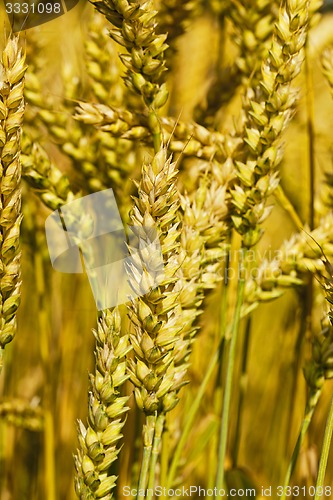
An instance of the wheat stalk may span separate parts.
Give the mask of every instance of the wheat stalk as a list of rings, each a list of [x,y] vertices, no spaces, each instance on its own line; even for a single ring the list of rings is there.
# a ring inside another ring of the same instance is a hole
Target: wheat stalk
[[[95,357],[96,357],[95,373],[90,375],[90,389],[87,428],[80,420],[78,426],[79,448],[75,457],[76,476],[75,481],[75,487],[78,498],[85,500],[99,498],[106,500],[114,498],[112,491],[115,486],[117,477],[112,473],[111,467],[117,458],[119,453],[118,441],[123,437],[121,432],[125,422],[125,415],[128,409],[127,404],[128,396],[121,396],[121,387],[128,378],[126,371],[126,356],[131,348],[128,343],[128,335],[121,335],[121,318],[118,309],[111,311],[106,311],[99,321],[97,330],[93,331],[96,341]]]
[[[5,346],[13,339],[16,329],[16,314],[20,301],[20,251],[19,247],[20,227],[22,218],[21,211],[21,191],[20,187],[21,169],[19,156],[20,152],[20,141],[21,129],[24,111],[24,101],[23,97],[24,79],[26,68],[24,55],[19,47],[18,38],[9,38],[2,53],[0,68],[0,145],[1,159],[0,182],[0,229],[1,277],[0,294],[1,300],[0,357]]]
[[[262,235],[260,225],[270,213],[270,208],[266,206],[267,197],[278,187],[278,178],[276,169],[281,156],[281,149],[278,145],[278,140],[291,117],[296,94],[292,87],[292,83],[301,70],[303,58],[303,50],[306,40],[308,26],[309,12],[307,0],[290,0],[281,6],[278,19],[275,25],[274,34],[268,58],[264,61],[261,70],[261,81],[259,86],[254,89],[249,88],[247,94],[245,102],[246,115],[244,133],[244,146],[236,165],[239,182],[231,192],[233,199],[234,213],[232,217],[235,228],[243,237],[244,245],[250,247],[256,244]]]

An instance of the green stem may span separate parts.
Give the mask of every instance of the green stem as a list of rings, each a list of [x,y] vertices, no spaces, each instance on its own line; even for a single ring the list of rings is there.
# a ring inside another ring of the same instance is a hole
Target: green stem
[[[200,406],[201,401],[205,393],[207,386],[217,364],[219,357],[220,348],[218,348],[209,363],[208,362],[206,373],[195,398],[186,417],[186,420],[182,434],[177,444],[170,467],[167,479],[167,483],[166,485],[167,489],[173,486],[176,473],[183,449],[186,443],[194,421],[195,417]]]
[[[209,467],[207,473],[207,489],[209,489],[213,490],[215,485],[215,475],[217,455],[218,441],[217,431],[216,433],[215,431],[211,439],[211,444],[209,447],[207,459],[209,464]],[[218,390],[214,392],[218,396],[220,396],[221,391]],[[221,396],[220,399],[221,401]]]
[[[333,430],[333,397],[332,397],[329,414],[327,420],[324,437],[322,449],[320,458],[319,469],[316,484],[316,491],[315,500],[319,500],[323,497],[324,483],[325,475],[332,438]]]
[[[162,487],[166,486],[168,469],[169,459],[169,440],[170,438],[168,426],[166,419],[166,422],[162,436],[162,444],[161,461],[160,484]],[[162,494],[162,498],[164,498],[164,495]]]
[[[186,418],[185,426],[184,426],[181,437],[177,444],[169,470],[166,482],[166,487],[170,488],[173,484],[178,467],[182,452],[186,443],[192,427],[195,418],[206,389],[220,358],[220,353],[223,346],[220,345],[225,343],[225,338],[222,338],[219,346],[215,352],[207,365],[207,369],[196,396],[192,404],[189,412]],[[243,318],[250,314],[259,306],[259,302],[243,310],[240,318]],[[229,329],[228,327],[226,336],[227,338]]]
[[[151,500],[153,497],[153,489],[155,485],[155,481],[156,469],[159,453],[164,427],[165,417],[166,415],[162,414],[157,417],[153,444],[149,467],[148,491],[147,495],[147,499]]]
[[[248,381],[248,375],[247,371],[248,365],[248,355],[251,333],[252,319],[251,315],[247,320],[245,330],[245,335],[243,349],[241,372],[239,394],[238,408],[236,420],[235,441],[233,448],[233,466],[236,467],[238,462],[238,458],[241,439],[242,417],[243,415],[244,399]]]
[[[176,473],[183,449],[186,443],[192,427],[195,418],[209,382],[212,376],[220,358],[221,348],[223,351],[223,346],[220,345],[225,343],[225,336],[220,340],[220,344],[207,365],[207,369],[196,396],[186,417],[186,421],[180,438],[177,444],[169,470],[166,485],[167,489],[173,486]],[[229,331],[231,334],[231,330],[228,328],[226,333],[226,337],[229,337]]]
[[[145,498],[144,490],[146,490],[148,479],[150,461],[155,432],[156,420],[156,414],[146,416],[146,422],[144,426],[143,435],[144,447],[140,473],[138,485],[137,500],[141,498]]]
[[[285,193],[281,185],[280,183],[274,192],[274,195],[276,199],[282,208],[287,212],[297,228],[299,229],[303,228],[303,223],[292,204]]]
[[[282,500],[286,500],[287,496],[287,487],[289,486],[291,477],[295,468],[296,464],[303,441],[306,434],[309,426],[311,422],[312,418],[316,405],[311,405],[307,404],[305,414],[298,437],[288,468],[285,478],[284,482],[283,495],[281,498]],[[310,394],[309,401],[312,395]],[[320,393],[320,390],[317,391]]]
[[[288,445],[290,441],[291,434],[293,426],[292,424],[294,419],[295,402],[298,392],[298,385],[299,374],[301,370],[301,365],[303,358],[304,345],[308,332],[311,332],[311,318],[310,318],[312,307],[312,289],[313,281],[311,276],[309,276],[309,281],[306,287],[300,292],[299,297],[301,312],[301,317],[295,345],[293,350],[294,352],[292,369],[293,367],[293,376],[291,393],[289,403],[288,417],[289,427],[289,432],[286,433],[286,449],[288,449]]]
[[[55,445],[55,431],[53,409],[53,399],[52,380],[54,379],[52,371],[53,364],[51,359],[49,341],[49,323],[45,301],[46,293],[43,258],[41,252],[35,252],[35,257],[34,261],[35,267],[36,287],[39,301],[38,316],[40,350],[42,361],[45,380],[44,381],[44,392],[43,396],[44,402],[44,439],[43,443],[44,447],[45,487],[45,496],[46,500],[56,500]],[[36,247],[40,248],[38,240],[41,234],[36,235],[37,240]]]
[[[215,381],[214,402],[214,410],[216,416],[220,415],[222,410],[223,390],[223,366],[225,366],[225,349],[227,334],[228,293],[230,293],[229,278],[230,256],[230,252],[228,252],[224,269],[224,278],[222,286],[220,321],[218,334],[219,336],[219,348],[217,372]],[[209,489],[213,489],[215,485],[217,463],[217,459],[219,442],[219,427],[216,425],[216,429],[212,437],[210,451],[210,470],[207,484]],[[229,234],[227,240],[231,246],[231,234]]]
[[[221,357],[221,353],[223,350],[226,339],[231,333],[231,329],[228,327],[226,331],[226,335],[221,338],[219,345],[209,362],[206,369],[205,374],[195,398],[186,417],[186,421],[180,438],[175,449],[168,473],[166,484],[167,489],[173,486],[175,477],[183,450],[188,438],[195,418],[200,407],[200,404],[202,400],[209,382]],[[252,307],[245,311],[241,317],[245,317],[249,313],[256,307]]]
[[[241,313],[242,302],[243,303],[245,283],[244,269],[242,269],[243,262],[246,262],[246,250],[242,250],[239,265],[239,273],[240,273],[238,285],[237,298],[235,310],[235,314],[231,334],[231,339],[227,341],[230,343],[228,355],[227,367],[224,394],[223,407],[221,417],[220,437],[218,459],[218,467],[216,479],[216,486],[217,490],[221,490],[223,488],[224,480],[224,465],[226,452],[229,423],[229,418],[231,398],[233,377],[236,349]]]
[[[224,279],[222,292],[221,305],[220,321],[219,344],[219,355],[218,368],[216,380],[216,388],[220,387],[222,383],[222,370],[223,360],[224,342],[221,340],[224,339],[226,334],[227,320],[228,294],[229,284],[229,280],[228,275],[230,263],[230,252],[228,252],[225,266],[224,271]]]
[[[306,89],[307,130],[308,142],[309,185],[309,196],[308,223],[311,230],[314,228],[314,221],[315,215],[314,211],[315,175],[315,145],[314,122],[314,102],[313,85],[309,59],[308,48],[306,47],[305,67]],[[303,352],[303,344],[308,332],[312,332],[312,313],[313,291],[313,276],[309,274],[309,280],[307,285],[301,294],[301,303],[302,311],[300,328],[294,350],[295,354],[294,359],[294,374],[293,385],[289,408],[289,417],[288,421],[292,424],[295,397],[297,393],[298,379],[298,375]],[[285,481],[285,486],[289,485],[291,475],[293,471],[300,449],[314,410],[313,408],[309,419],[305,417],[287,474]],[[303,426],[305,426],[304,436],[302,434]],[[291,424],[288,431],[291,431],[292,426]]]

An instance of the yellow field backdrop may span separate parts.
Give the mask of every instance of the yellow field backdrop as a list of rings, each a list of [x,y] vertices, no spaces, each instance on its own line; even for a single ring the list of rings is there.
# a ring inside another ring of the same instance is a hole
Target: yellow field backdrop
[[[51,211],[40,198],[44,190],[33,189],[27,180],[27,153],[23,165],[22,202],[23,218],[21,235],[22,263],[22,283],[17,335],[5,349],[4,366],[0,378],[0,500],[74,500],[74,456],[77,446],[77,418],[86,423],[88,402],[88,373],[94,370],[94,337],[91,329],[96,327],[97,311],[86,275],[60,274],[51,267],[46,244],[44,222]],[[302,367],[311,356],[311,338],[319,333],[328,309],[320,281],[320,273],[314,273],[311,311],[303,287],[283,286],[280,298],[258,304],[241,322],[237,341],[225,468],[228,487],[265,486],[282,485],[303,416],[307,393]],[[97,102],[101,94],[95,84],[109,82],[104,103],[136,110],[137,97],[125,99],[116,87],[124,88],[121,78],[125,71],[117,55],[118,46],[107,37],[105,30],[111,25],[89,3],[81,2],[73,10],[60,18],[20,34],[20,43],[27,53],[26,108],[22,144],[27,138],[40,144],[50,160],[69,178],[71,192],[84,195],[98,190],[105,172],[79,170],[85,161],[92,163],[99,150],[88,152],[93,125],[86,124],[79,129],[88,133],[86,143],[68,132],[76,126],[72,116],[79,100]],[[281,138],[285,153],[279,167],[284,199],[272,195],[267,203],[275,206],[263,226],[265,234],[255,247],[258,263],[275,256],[286,240],[299,232],[309,255],[318,247],[307,237],[309,220],[311,144],[314,156],[315,228],[320,226],[320,218],[333,208],[324,204],[332,188],[325,184],[325,172],[332,172],[333,134],[333,102],[328,83],[322,72],[321,55],[325,47],[333,42],[333,14],[326,13],[314,23],[307,43],[305,63],[293,86],[300,88],[300,97],[291,120]],[[222,76],[238,57],[237,40],[232,39],[235,29],[228,13],[228,2],[206,2],[199,5],[167,57],[169,98],[159,114],[186,122],[199,121],[205,111],[206,96],[218,71]],[[235,320],[236,280],[229,284],[227,310],[221,314],[223,286],[220,281],[205,294],[187,376],[190,383],[181,389],[179,403],[167,416],[169,460],[179,439],[218,342],[223,314],[228,326]],[[214,487],[223,385],[218,381],[216,369],[207,386],[184,447],[178,473],[178,484]],[[123,485],[136,485],[141,460],[143,415],[136,407],[131,383],[127,381],[123,389],[130,395],[130,411],[123,431],[122,450],[114,472],[120,477],[113,497],[121,500]],[[315,483],[333,383],[327,380],[302,447],[292,483],[302,487]],[[125,172],[109,177],[123,216],[127,217],[135,187],[131,179],[140,179],[142,162],[152,156],[152,147],[138,139],[124,141],[121,153],[114,153],[112,140],[107,146],[110,155],[127,156]],[[220,93],[226,96],[205,126],[226,135],[239,126],[244,86],[225,76]],[[175,154],[179,161],[179,188],[193,197],[198,187],[199,172],[204,173],[207,160]],[[331,452],[324,483],[333,487],[333,456]],[[89,45],[94,41],[106,58],[94,60]],[[236,255],[241,239],[236,233],[231,242],[231,256]],[[3,17],[2,48],[10,28]],[[123,330],[128,327],[126,309],[122,308]],[[248,330],[250,334],[245,348],[247,366],[244,374],[244,345]],[[226,14],[223,23],[216,12],[222,6]],[[223,359],[221,379],[225,377],[227,361]],[[304,225],[304,232],[297,224],[297,216]],[[304,272],[305,283],[310,277]],[[235,10],[238,2],[231,2]]]

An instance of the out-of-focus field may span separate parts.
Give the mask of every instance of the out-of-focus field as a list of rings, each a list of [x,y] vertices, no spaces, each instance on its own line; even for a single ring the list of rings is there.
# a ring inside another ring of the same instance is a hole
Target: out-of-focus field
[[[48,259],[43,223],[50,211],[44,208],[28,186],[23,186],[22,254],[23,258],[22,297],[18,320],[18,332],[12,343],[6,347],[5,366],[0,378],[1,400],[22,399],[34,405],[47,408],[46,419],[52,414],[53,438],[45,443],[43,430],[27,430],[4,419],[0,419],[0,499],[5,500],[46,500],[45,453],[54,453],[57,499],[71,500],[76,499],[73,484],[74,471],[73,454],[77,446],[76,419],[86,420],[87,408],[88,372],[94,368],[94,339],[91,331],[96,322],[96,308],[86,276],[56,273]],[[247,377],[240,382],[241,358],[236,357],[235,394],[241,382],[247,386],[244,397],[237,469],[230,469],[228,480],[244,487],[242,470],[248,481],[258,486],[282,485],[288,461],[295,443],[304,411],[306,388],[301,369],[311,352],[309,337],[298,341],[299,329],[305,313],[300,294],[293,290],[287,290],[280,299],[258,306],[251,318],[251,335],[248,350]],[[63,90],[63,76],[79,89],[73,99],[85,98],[89,81],[85,67],[86,57],[84,45],[94,8],[82,2],[63,17],[21,34],[21,40],[28,53],[28,61],[40,66],[38,73],[45,98],[51,95],[53,102],[61,101]],[[168,108],[173,116],[186,120],[192,119],[196,108],[204,99],[218,52],[218,39],[216,21],[212,14],[202,12],[180,39],[169,80],[171,92]],[[332,172],[333,124],[333,102],[321,70],[320,55],[325,45],[333,40],[333,15],[326,13],[311,33],[308,55],[313,85],[316,181],[315,192],[318,200],[324,190],[323,183],[325,170]],[[284,136],[286,151],[281,168],[282,186],[303,222],[307,220],[309,200],[307,106],[307,87],[303,73],[298,79],[301,90],[301,99],[294,117]],[[203,400],[185,449],[182,485],[212,485],[215,460],[214,451],[221,396],[212,381]],[[168,416],[170,435],[176,440],[206,370],[208,362],[215,348],[220,321],[221,285],[205,298],[200,332],[194,344],[189,373],[191,382],[181,390],[181,402]],[[302,450],[293,482],[299,486],[313,484],[333,385],[329,380],[325,386]],[[258,247],[260,257],[269,257],[298,229],[283,208],[272,199],[276,206],[265,225],[265,233]],[[121,485],[129,484],[134,465],[133,448],[140,437],[132,413],[125,426],[120,465]],[[89,192],[69,160],[50,139],[45,129],[41,141],[55,163],[68,174],[75,191]],[[219,113],[219,129],[224,132],[237,118],[241,103],[241,96],[237,94]],[[236,419],[239,400],[236,395],[231,404],[230,454],[227,459],[227,467],[232,465],[231,455],[236,433]],[[316,290],[313,309],[313,324],[316,331],[320,329],[320,321],[327,309]],[[333,484],[333,453],[326,474],[326,484]],[[191,189],[191,181],[183,168],[180,182]],[[139,178],[140,163],[129,177]],[[239,350],[244,339],[245,321],[239,339]],[[36,56],[36,38],[43,46]],[[33,105],[27,103],[27,116],[33,113]],[[225,50],[225,57],[232,59],[233,51]],[[227,322],[232,321],[231,310]],[[320,217],[318,204],[317,223]]]

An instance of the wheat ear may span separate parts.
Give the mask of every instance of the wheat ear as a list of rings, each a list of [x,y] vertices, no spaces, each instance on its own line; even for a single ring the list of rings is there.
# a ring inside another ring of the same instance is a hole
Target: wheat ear
[[[5,346],[13,339],[16,329],[16,314],[20,301],[20,252],[19,245],[21,217],[21,190],[20,186],[21,174],[21,167],[19,158],[21,129],[24,112],[24,102],[23,95],[25,70],[26,72],[25,56],[19,47],[18,38],[10,38],[3,51],[0,66],[0,151],[1,155],[0,172],[0,269],[1,276],[0,293],[1,312],[0,335],[0,357]]]
[[[121,335],[121,319],[118,308],[103,314],[94,333],[96,341],[95,358],[96,356],[95,373],[90,375],[90,393],[88,407],[88,419],[87,428],[80,420],[78,426],[79,448],[75,457],[76,474],[75,481],[75,487],[77,495],[81,500],[96,499],[110,500],[114,498],[112,491],[115,486],[117,477],[111,472],[111,467],[117,458],[120,450],[118,444],[122,436],[121,432],[125,422],[125,415],[128,409],[127,405],[128,397],[120,395],[121,387],[128,378],[125,358],[130,349],[127,335]]]

